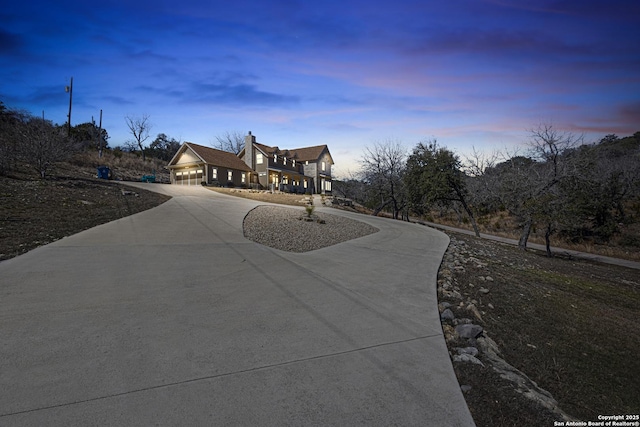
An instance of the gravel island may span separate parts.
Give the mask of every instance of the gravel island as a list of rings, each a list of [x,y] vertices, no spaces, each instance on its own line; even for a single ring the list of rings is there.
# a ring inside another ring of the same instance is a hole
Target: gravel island
[[[246,216],[243,223],[244,236],[253,241],[277,249],[290,252],[307,252],[368,235],[380,230],[366,223],[340,216],[323,213],[313,213],[311,222],[304,219],[308,216],[305,210],[301,209],[272,206],[258,206],[249,212]]]

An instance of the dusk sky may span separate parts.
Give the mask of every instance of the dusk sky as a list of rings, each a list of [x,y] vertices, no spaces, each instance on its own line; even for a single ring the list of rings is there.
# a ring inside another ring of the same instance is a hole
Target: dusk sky
[[[103,125],[110,135],[109,146],[120,146],[130,137],[123,117],[149,115],[153,126],[150,142],[158,133],[207,146],[226,131],[252,132],[262,144],[287,148],[328,144],[340,176],[356,170],[365,145],[396,139],[409,148],[431,138],[464,156],[474,146],[484,152],[525,144],[528,130],[542,123],[552,123],[557,129],[585,134],[585,142],[594,142],[610,132],[624,137],[640,130],[640,0],[524,1],[496,0],[403,1],[194,1],[76,1],[5,1],[0,11],[0,98],[7,107],[22,109],[60,124],[65,123],[70,96],[63,89],[74,77],[72,125],[88,122],[103,109]]]

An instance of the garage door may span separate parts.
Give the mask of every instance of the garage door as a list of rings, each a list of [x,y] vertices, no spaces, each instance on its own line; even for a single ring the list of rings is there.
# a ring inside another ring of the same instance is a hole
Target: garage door
[[[203,179],[203,169],[193,169],[191,170],[185,170],[176,172],[176,185],[200,185]]]

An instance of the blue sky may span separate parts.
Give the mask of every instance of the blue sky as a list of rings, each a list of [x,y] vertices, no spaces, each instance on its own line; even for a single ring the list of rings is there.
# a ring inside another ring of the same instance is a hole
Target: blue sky
[[[226,131],[252,132],[260,143],[290,148],[328,143],[340,175],[356,170],[365,146],[389,140],[400,141],[409,149],[419,142],[433,138],[464,156],[473,147],[483,151],[519,146],[527,141],[527,131],[541,123],[552,123],[558,129],[584,134],[588,143],[612,132],[622,137],[640,130],[640,4],[637,0],[527,1],[493,0],[406,1],[247,1],[113,1],[12,1],[0,10],[0,99],[9,107],[24,109],[58,123],[65,123],[69,99],[63,88],[74,78],[72,125],[89,121],[103,110],[103,125],[111,135],[110,146],[120,145],[130,138],[123,117],[147,114],[153,124],[152,139],[161,132],[177,139],[208,145]]]

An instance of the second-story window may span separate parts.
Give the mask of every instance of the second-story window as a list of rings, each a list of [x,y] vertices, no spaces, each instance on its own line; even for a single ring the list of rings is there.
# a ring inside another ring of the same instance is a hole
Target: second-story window
[[[256,156],[256,164],[263,164],[263,154],[261,153],[257,153]]]
[[[228,173],[228,181],[232,181],[233,175],[233,174],[231,170],[229,170]]]
[[[321,167],[322,169],[320,170],[325,171],[326,169],[326,163],[323,161],[322,160]]]
[[[295,167],[296,166],[296,162],[295,159],[292,159],[292,166]]]
[[[286,157],[283,157],[283,164],[286,165],[287,164],[287,160]]]

